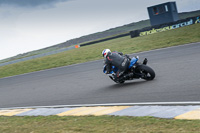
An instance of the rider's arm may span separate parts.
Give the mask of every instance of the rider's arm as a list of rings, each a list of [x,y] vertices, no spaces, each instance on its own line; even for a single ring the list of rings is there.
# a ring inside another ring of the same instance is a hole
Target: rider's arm
[[[106,68],[107,74],[110,73],[111,69],[112,65],[111,67],[111,64],[107,58],[104,63]]]
[[[107,74],[109,74],[111,70],[111,65],[107,64],[109,65],[106,65]]]

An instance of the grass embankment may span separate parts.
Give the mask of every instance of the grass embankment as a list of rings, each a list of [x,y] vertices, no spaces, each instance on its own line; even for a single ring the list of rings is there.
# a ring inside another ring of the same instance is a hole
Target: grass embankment
[[[54,55],[44,57],[27,61],[9,65],[0,67],[0,78],[10,76],[42,70],[51,68],[63,66],[79,63],[95,60],[103,58],[102,57],[101,53],[103,49],[108,48],[112,50],[119,51],[120,51],[126,54],[149,50],[178,45],[194,42],[200,42],[200,24],[196,24],[194,25],[193,25],[177,29],[159,33],[154,34],[147,36],[134,38],[130,38],[129,36],[95,44],[64,52]]]
[[[159,132],[159,133],[163,132],[167,132],[171,133],[176,132],[187,132],[195,133],[200,132],[199,125],[200,125],[200,121],[198,120],[191,121],[187,120],[162,119],[149,117],[134,117],[104,116],[100,116],[96,117],[90,116],[74,117],[70,116],[66,117],[51,116],[45,117],[40,116],[38,117],[0,117],[0,133],[35,133],[39,132],[44,133],[56,133],[54,132],[61,133],[76,133],[83,132],[87,133],[91,132],[100,133],[104,132],[111,133],[125,132],[126,133],[131,132],[129,133],[138,132],[150,132],[154,133]]]

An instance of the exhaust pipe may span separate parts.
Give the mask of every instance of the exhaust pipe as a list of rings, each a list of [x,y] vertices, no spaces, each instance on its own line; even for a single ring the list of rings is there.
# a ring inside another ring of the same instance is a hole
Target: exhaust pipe
[[[143,62],[144,65],[146,65],[148,61],[146,57]]]

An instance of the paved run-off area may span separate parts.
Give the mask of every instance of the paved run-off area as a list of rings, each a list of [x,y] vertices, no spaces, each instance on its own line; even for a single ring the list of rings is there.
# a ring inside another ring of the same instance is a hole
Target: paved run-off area
[[[160,118],[179,119],[195,120],[200,119],[200,105],[188,105],[186,106],[105,106],[85,107],[75,107],[69,108],[71,107],[57,108],[35,108],[15,109],[1,109],[0,112],[0,116],[47,116],[51,115],[64,116],[77,116],[92,115],[97,116],[104,115],[125,116],[137,116],[135,117],[144,116],[151,116]]]

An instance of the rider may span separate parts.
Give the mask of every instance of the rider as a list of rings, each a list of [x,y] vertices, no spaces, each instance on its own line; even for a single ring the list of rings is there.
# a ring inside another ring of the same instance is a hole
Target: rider
[[[125,77],[123,76],[122,76],[126,71],[128,68],[130,62],[129,59],[128,55],[123,56],[123,53],[115,52],[111,52],[110,49],[104,49],[102,52],[103,57],[105,58],[104,62],[106,66],[107,73],[105,74],[109,74],[111,70],[111,67],[114,66],[118,68],[118,70],[114,76],[114,80],[117,81],[119,81],[123,79]]]

